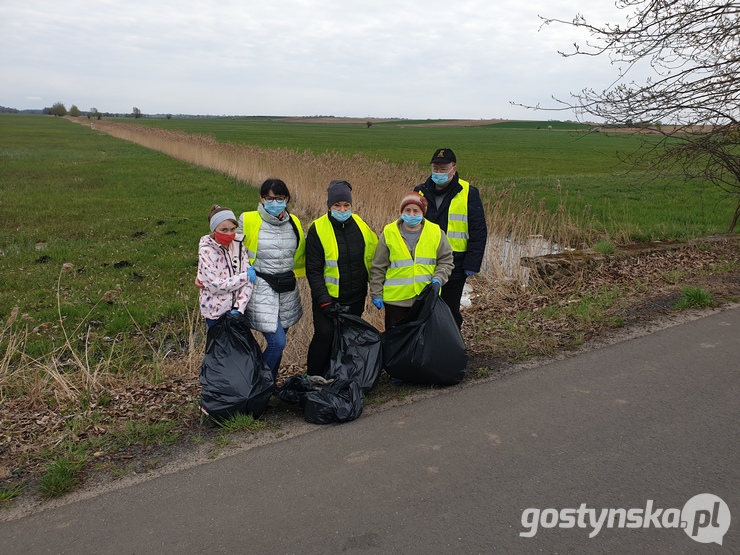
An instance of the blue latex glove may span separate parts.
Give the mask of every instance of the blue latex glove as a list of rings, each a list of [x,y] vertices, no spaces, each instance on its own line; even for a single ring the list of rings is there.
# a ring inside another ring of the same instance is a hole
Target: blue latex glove
[[[470,278],[471,276],[475,275],[476,272],[475,272],[471,270],[464,270],[464,273],[466,278]]]
[[[432,280],[432,284],[437,284],[441,287],[442,285],[440,280],[436,278],[435,278]]]
[[[234,309],[233,309],[229,312],[232,314],[241,314],[238,310]]]
[[[247,271],[247,274],[249,278],[249,282],[254,282],[257,278],[256,272],[254,269],[254,267],[250,266]]]
[[[382,298],[373,298],[372,300],[372,304],[378,309],[384,309],[385,306]]]

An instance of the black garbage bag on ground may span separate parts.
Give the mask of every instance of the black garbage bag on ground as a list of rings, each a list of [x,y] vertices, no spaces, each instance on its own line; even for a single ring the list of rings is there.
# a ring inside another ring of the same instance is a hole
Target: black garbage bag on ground
[[[383,333],[383,343],[384,367],[390,376],[409,383],[433,385],[453,385],[463,381],[467,359],[466,349],[460,332],[448,307],[438,295],[439,288],[430,285],[422,292],[406,317]]]
[[[306,421],[318,424],[349,422],[359,417],[363,408],[363,397],[376,383],[382,370],[383,362],[381,336],[377,329],[359,317],[340,311],[335,318],[335,328],[329,365],[325,378],[334,382],[318,390],[307,393],[305,397],[304,413]]]
[[[289,404],[298,405],[302,408],[305,406],[307,393],[320,390],[324,387],[332,384],[336,380],[332,379],[328,380],[320,376],[316,376],[304,374],[300,376],[297,375],[289,377],[277,391],[278,397],[283,401]]]
[[[363,408],[363,393],[359,383],[352,380],[338,380],[330,385],[324,387],[320,390],[307,393],[304,411],[306,421],[316,424],[345,423],[356,419],[361,415]]]
[[[202,388],[201,405],[210,417],[217,419],[227,418],[237,413],[250,414],[257,418],[262,415],[275,388],[274,380],[270,369],[264,364],[261,349],[252,334],[248,324],[248,320],[244,315],[227,313],[223,316],[208,330],[205,356],[200,369],[200,381]]]
[[[277,393],[280,400],[293,405],[299,405],[302,409],[305,405],[307,392],[308,393],[314,390],[303,376],[296,376],[298,375],[289,377],[278,390]]]
[[[329,368],[325,375],[326,379],[344,380],[357,382],[363,393],[368,393],[376,383],[383,368],[382,337],[376,328],[356,315],[339,312],[335,319],[335,328],[330,360]]]

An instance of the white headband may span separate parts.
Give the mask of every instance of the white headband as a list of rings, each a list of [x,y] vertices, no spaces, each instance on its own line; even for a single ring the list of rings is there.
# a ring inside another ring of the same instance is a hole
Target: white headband
[[[210,231],[214,233],[219,224],[226,220],[232,220],[236,221],[236,218],[232,210],[221,210],[213,215],[210,221]]]

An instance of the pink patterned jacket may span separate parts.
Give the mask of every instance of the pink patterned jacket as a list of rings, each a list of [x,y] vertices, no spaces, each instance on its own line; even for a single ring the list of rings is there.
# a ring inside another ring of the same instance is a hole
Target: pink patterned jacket
[[[243,313],[251,295],[253,287],[248,278],[247,271],[250,265],[246,252],[243,248],[242,242],[233,241],[227,250],[209,235],[200,238],[199,249],[199,259],[197,277],[204,286],[200,291],[200,307],[202,315],[208,319],[217,319],[234,307]]]

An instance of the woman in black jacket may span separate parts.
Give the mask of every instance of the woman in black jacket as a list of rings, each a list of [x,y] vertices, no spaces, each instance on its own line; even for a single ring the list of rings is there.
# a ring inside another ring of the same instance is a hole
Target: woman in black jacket
[[[327,192],[327,213],[312,223],[308,230],[306,240],[306,274],[311,291],[314,334],[308,350],[307,359],[308,374],[324,376],[328,368],[334,331],[333,317],[341,310],[361,317],[364,310],[369,280],[369,270],[378,240],[377,236],[361,218],[352,212],[352,187],[347,181],[335,180],[329,184]]]

